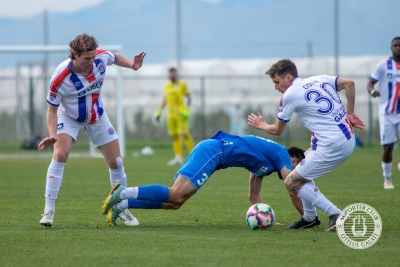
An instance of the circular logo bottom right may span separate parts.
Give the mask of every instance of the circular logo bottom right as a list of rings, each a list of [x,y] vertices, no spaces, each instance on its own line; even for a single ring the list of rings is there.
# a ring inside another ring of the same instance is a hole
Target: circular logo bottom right
[[[378,212],[372,207],[363,203],[354,203],[344,208],[338,218],[336,227],[338,236],[343,243],[347,246],[354,249],[365,249],[370,247],[378,241],[382,231],[382,221]]]

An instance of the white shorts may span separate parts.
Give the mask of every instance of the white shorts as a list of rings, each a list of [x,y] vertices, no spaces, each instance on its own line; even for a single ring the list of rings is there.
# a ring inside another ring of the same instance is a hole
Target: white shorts
[[[400,114],[390,114],[386,115],[382,114],[379,116],[380,134],[381,145],[391,144],[396,142],[398,138],[398,136],[400,132]]]
[[[67,115],[65,113],[59,112],[58,117],[57,134],[66,134],[70,135],[73,139],[72,146],[76,145],[78,133],[82,129],[84,129],[87,135],[96,148],[106,144],[118,139],[118,136],[115,131],[105,111],[99,120],[93,124],[84,124],[80,123]]]
[[[352,153],[354,149],[355,143],[355,139],[354,134],[351,139],[347,140],[346,142],[339,146],[335,148],[322,148],[318,147],[317,150],[313,150],[309,149],[305,152],[305,157],[296,167],[296,171],[304,178],[310,180],[320,177],[329,172],[333,170],[349,158]]]

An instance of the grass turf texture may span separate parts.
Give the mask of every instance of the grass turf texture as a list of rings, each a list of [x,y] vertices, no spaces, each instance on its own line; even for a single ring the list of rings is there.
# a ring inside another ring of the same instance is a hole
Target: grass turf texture
[[[380,213],[383,223],[383,232],[378,242],[366,250],[353,250],[342,244],[335,232],[324,233],[323,229],[328,222],[327,216],[319,211],[322,224],[318,229],[289,231],[280,226],[264,231],[247,229],[245,214],[251,203],[247,200],[248,182],[248,172],[239,168],[217,171],[197,193],[178,211],[148,210],[131,210],[141,223],[139,227],[127,227],[119,220],[118,227],[109,227],[100,212],[102,201],[109,191],[109,180],[108,169],[103,159],[71,159],[66,166],[63,183],[58,199],[54,226],[49,230],[39,225],[44,203],[45,176],[50,159],[0,160],[0,170],[2,216],[0,218],[0,266],[7,266],[247,266],[261,264],[274,266],[397,266],[400,244],[399,220],[400,175],[396,168],[396,150],[393,171],[395,190],[383,190],[380,162],[381,147],[375,146],[356,150],[350,159],[335,171],[316,181],[322,192],[340,208],[358,202],[370,204]],[[177,168],[165,165],[172,155],[168,145],[155,146],[155,155],[151,158],[132,158],[132,150],[128,150],[125,165],[129,186],[155,183],[171,185]],[[282,182],[274,174],[265,178],[262,193],[264,202],[270,204],[276,213],[277,221],[286,225],[298,219],[299,215],[292,206]]]

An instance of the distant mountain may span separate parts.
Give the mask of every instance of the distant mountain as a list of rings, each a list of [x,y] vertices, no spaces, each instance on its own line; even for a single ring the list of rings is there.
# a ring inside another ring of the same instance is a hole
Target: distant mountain
[[[226,0],[216,4],[195,0],[182,0],[182,29],[183,57],[187,59],[236,58],[297,57],[307,56],[307,42],[312,42],[312,52],[314,56],[328,56],[333,54],[333,0],[304,0],[300,1],[290,0]],[[50,13],[50,45],[67,45],[77,34],[85,32],[96,36],[101,44],[121,44],[125,54],[130,57],[136,52],[143,50],[148,51],[147,62],[164,62],[175,58],[175,0],[108,0],[94,7],[70,14]],[[340,55],[365,55],[390,54],[390,40],[400,33],[398,13],[400,9],[400,0],[346,0],[340,1]],[[42,16],[38,15],[27,19],[0,19],[0,45],[38,45],[43,43]]]

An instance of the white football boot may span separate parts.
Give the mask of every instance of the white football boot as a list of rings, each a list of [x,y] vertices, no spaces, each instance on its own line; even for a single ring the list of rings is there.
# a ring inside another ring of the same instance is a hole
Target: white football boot
[[[176,156],[176,157],[167,163],[167,165],[171,166],[174,165],[181,165],[183,164],[183,160],[181,156]]]
[[[394,189],[394,188],[393,184],[391,180],[388,180],[384,182],[384,189]]]
[[[42,219],[40,220],[40,224],[45,227],[48,228],[50,228],[53,224],[54,216],[54,212],[50,210],[49,210],[42,214]]]
[[[119,216],[123,222],[124,220],[125,225],[130,226],[135,226],[139,225],[139,221],[130,213],[128,209],[124,209],[119,215]]]

